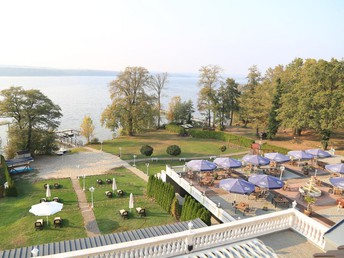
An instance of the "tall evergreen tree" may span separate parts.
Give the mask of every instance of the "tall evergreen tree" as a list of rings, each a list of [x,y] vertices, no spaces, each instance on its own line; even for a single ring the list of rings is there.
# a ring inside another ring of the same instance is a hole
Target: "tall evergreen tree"
[[[281,105],[280,103],[280,99],[282,95],[281,83],[281,79],[279,77],[276,81],[276,91],[273,98],[271,110],[269,114],[268,127],[268,137],[269,139],[273,139],[275,136],[277,132],[280,125],[280,121],[278,119],[277,121],[278,109],[279,109]]]

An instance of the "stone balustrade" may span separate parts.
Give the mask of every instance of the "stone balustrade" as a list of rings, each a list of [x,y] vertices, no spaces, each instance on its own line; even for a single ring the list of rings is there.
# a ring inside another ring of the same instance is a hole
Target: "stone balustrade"
[[[193,229],[173,234],[134,241],[110,245],[54,255],[48,256],[53,258],[72,257],[114,257],[118,258],[131,257],[166,257],[177,256],[188,253],[188,248],[197,251],[237,242],[289,229],[294,230],[304,236],[311,242],[320,248],[324,250],[325,243],[323,237],[324,233],[328,228],[316,221],[311,219],[295,209],[290,207],[290,209],[245,219],[197,229]]]

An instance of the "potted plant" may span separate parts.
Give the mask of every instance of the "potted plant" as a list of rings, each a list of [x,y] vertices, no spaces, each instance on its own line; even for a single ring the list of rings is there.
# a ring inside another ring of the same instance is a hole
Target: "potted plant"
[[[312,204],[314,204],[316,200],[315,198],[309,195],[306,195],[304,198],[305,202],[306,200],[307,206],[305,210],[304,209],[304,214],[308,215],[309,216],[311,215],[312,211]]]

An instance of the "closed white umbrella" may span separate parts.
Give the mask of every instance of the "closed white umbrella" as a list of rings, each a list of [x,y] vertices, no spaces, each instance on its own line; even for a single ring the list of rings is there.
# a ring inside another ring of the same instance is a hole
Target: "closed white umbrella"
[[[132,193],[131,192],[129,202],[129,206],[130,212],[133,207],[134,209],[134,197]]]
[[[42,203],[31,206],[31,208],[28,212],[32,213],[37,216],[47,216],[47,225],[48,223],[48,216],[52,215],[62,210],[63,206],[63,204],[62,203],[54,202],[42,202]]]
[[[113,179],[112,185],[112,189],[114,192],[117,188],[116,182],[114,177]]]

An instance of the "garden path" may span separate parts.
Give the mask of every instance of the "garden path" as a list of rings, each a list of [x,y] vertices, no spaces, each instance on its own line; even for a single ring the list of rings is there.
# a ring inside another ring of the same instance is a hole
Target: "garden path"
[[[77,178],[71,178],[72,184],[78,199],[79,207],[84,220],[84,223],[87,234],[88,237],[92,237],[97,236],[101,234],[92,209],[87,202],[86,196],[84,191],[82,189]]]

